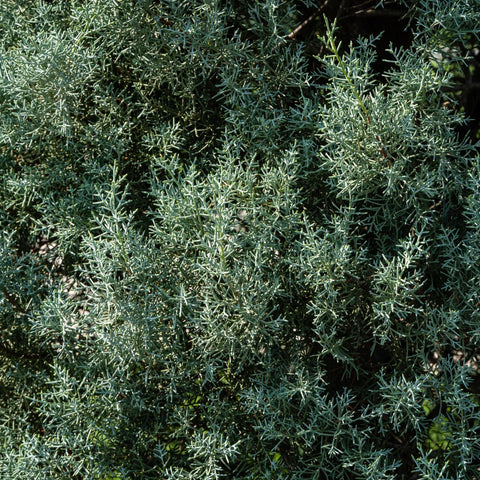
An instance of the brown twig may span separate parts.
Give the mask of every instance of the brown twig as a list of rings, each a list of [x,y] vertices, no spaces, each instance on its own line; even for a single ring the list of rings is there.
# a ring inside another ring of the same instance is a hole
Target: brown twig
[[[287,39],[292,40],[298,35],[300,31],[313,21],[315,17],[321,13],[323,11],[330,1],[331,0],[325,0],[323,4],[311,15],[293,30],[287,37]]]
[[[342,16],[342,20],[354,17],[390,17],[399,18],[405,15],[406,10],[394,9],[390,10],[386,9],[369,9],[367,10],[359,10],[347,15]]]

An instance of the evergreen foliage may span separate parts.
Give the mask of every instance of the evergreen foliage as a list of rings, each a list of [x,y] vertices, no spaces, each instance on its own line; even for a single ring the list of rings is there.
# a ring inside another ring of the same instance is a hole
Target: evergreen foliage
[[[2,0],[0,7],[0,473],[1,479],[246,479],[480,479],[480,411],[478,358],[480,347],[480,163],[473,125],[465,116],[479,70],[480,4],[477,0],[340,1],[280,0]],[[390,45],[378,34],[378,23],[391,17],[406,29],[402,41]]]

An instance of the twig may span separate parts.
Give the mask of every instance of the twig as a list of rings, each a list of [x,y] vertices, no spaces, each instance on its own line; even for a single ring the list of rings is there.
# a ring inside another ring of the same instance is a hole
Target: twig
[[[331,0],[325,0],[323,4],[311,15],[304,21],[291,32],[287,37],[287,39],[292,40],[294,39],[303,28],[313,21],[316,16],[321,13]]]
[[[366,10],[360,10],[356,11],[351,14],[346,15],[341,18],[343,20],[354,17],[391,17],[398,18],[403,16],[406,14],[406,10],[394,9],[390,10],[386,9],[370,9]]]
[[[333,37],[333,31],[327,23],[327,30],[329,46],[331,50],[335,56],[344,76],[352,91],[352,92],[357,100],[360,107],[364,114],[366,120],[369,126],[372,126],[372,123],[369,111],[364,102],[360,94],[357,90],[353,82],[348,73],[344,63],[336,46]],[[388,159],[388,155],[382,143],[380,136],[375,132],[375,137],[378,143],[379,150],[384,160],[386,160],[388,167],[390,163]],[[342,6],[344,2],[342,2]]]

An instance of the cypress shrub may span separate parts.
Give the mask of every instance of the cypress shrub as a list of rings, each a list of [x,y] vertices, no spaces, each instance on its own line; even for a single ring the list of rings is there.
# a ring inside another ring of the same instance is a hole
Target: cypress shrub
[[[2,0],[0,7],[0,452],[1,479],[163,479],[167,480],[262,479],[480,479],[480,371],[480,161],[478,156],[480,4],[477,0],[315,1],[307,0]]]

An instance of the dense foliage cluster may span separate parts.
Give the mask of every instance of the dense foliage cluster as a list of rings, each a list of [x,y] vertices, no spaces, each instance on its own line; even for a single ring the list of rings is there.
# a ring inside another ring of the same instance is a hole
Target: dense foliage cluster
[[[305,0],[1,0],[0,7],[0,475],[1,479],[205,479],[479,479],[480,458],[480,161],[477,148],[477,116],[479,88],[480,3],[476,0],[315,1]]]

